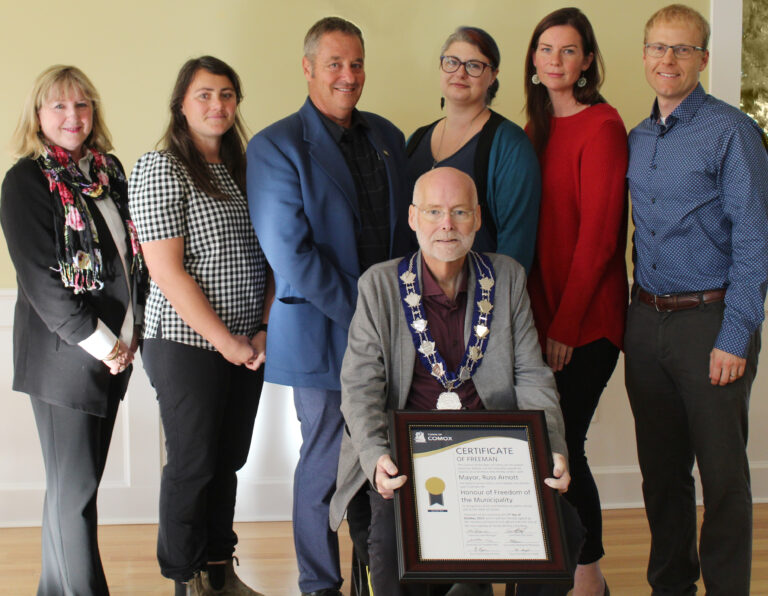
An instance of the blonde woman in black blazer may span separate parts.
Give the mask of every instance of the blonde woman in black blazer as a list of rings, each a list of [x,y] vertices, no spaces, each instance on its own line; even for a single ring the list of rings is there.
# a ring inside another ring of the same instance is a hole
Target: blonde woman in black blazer
[[[126,391],[141,322],[146,281],[142,259],[127,209],[127,184],[120,161],[110,155],[111,141],[103,120],[99,95],[87,77],[75,67],[53,66],[39,75],[29,96],[13,140],[16,156],[20,158],[4,177],[0,207],[0,221],[17,274],[18,294],[14,322],[14,389],[30,395],[47,472],[42,535],[42,570],[37,594],[105,595],[109,593],[98,550],[96,500],[119,403]]]

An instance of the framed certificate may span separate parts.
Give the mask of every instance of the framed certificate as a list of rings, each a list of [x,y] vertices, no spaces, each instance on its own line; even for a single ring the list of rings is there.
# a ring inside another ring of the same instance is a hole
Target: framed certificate
[[[399,576],[406,581],[548,582],[569,581],[567,551],[561,518],[559,495],[542,481],[551,474],[552,462],[544,414],[540,411],[444,411],[393,411],[390,415],[390,433],[399,473],[408,476],[406,484],[396,492],[395,502]]]

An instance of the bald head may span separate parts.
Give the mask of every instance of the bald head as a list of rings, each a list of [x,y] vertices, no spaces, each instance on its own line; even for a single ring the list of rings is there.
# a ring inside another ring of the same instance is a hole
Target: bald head
[[[409,225],[416,233],[420,248],[427,261],[454,262],[462,261],[474,242],[475,233],[480,228],[481,218],[475,185],[471,177],[457,169],[445,167],[429,170],[417,180],[414,189],[413,201],[409,213]]]
[[[413,203],[418,206],[423,204],[425,199],[438,197],[463,198],[471,208],[478,204],[477,192],[474,182],[470,176],[457,169],[449,167],[439,167],[428,171],[417,179],[413,193]]]

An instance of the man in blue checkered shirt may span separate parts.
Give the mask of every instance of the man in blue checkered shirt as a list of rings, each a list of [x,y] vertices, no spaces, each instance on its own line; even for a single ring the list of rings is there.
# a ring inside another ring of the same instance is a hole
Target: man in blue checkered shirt
[[[633,204],[635,267],[633,297],[628,314],[625,340],[627,389],[634,417],[645,504],[652,536],[648,576],[654,594],[694,594],[700,569],[708,595],[746,596],[750,590],[752,512],[749,467],[746,451],[750,389],[756,373],[768,273],[768,160],[760,128],[745,114],[705,93],[698,80],[708,61],[709,24],[699,13],[685,6],[673,5],[654,13],[645,28],[644,61],[646,77],[656,96],[651,115],[630,132],[628,180]],[[698,463],[705,509],[698,554],[696,546],[696,504],[692,467]]]

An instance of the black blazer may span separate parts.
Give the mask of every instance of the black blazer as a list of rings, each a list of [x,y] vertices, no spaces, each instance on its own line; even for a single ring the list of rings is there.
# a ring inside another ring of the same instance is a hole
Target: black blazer
[[[58,272],[53,270],[57,265],[54,240],[52,196],[46,178],[35,161],[25,158],[17,162],[8,172],[2,184],[0,199],[0,221],[17,275],[18,295],[15,310],[13,340],[14,371],[13,388],[53,404],[80,410],[102,417],[106,415],[108,390],[113,379],[104,363],[96,359],[76,344],[95,332],[99,318],[118,336],[127,308],[132,307],[137,315],[135,323],[140,324],[141,309],[136,305],[144,300],[144,289],[134,290],[132,305],[125,274],[118,252],[106,223],[92,200],[86,196],[99,236],[103,265],[104,289],[75,295],[71,288],[65,288]],[[127,184],[112,180],[113,189],[127,197]],[[131,367],[121,375],[126,386]]]

